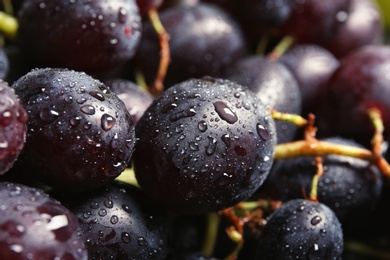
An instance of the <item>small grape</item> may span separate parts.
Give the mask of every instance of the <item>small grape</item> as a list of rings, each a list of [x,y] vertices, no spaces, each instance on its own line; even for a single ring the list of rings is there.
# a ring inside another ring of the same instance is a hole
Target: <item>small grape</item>
[[[301,199],[295,199],[286,202],[279,208],[269,216],[266,224],[260,236],[257,247],[257,259],[341,259],[343,248],[343,231],[340,223],[333,211],[328,207],[322,203]]]

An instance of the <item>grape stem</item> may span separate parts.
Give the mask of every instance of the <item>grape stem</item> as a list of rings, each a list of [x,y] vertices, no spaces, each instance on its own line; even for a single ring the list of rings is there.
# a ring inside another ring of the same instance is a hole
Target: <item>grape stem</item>
[[[371,151],[367,149],[346,145],[333,143],[319,140],[314,137],[310,138],[306,136],[304,140],[299,140],[286,143],[277,144],[274,151],[274,159],[276,160],[300,157],[305,156],[324,156],[332,154],[341,155],[359,158],[374,163],[378,168],[382,172],[383,176],[390,179],[390,165],[382,155],[381,151],[383,140],[383,124],[381,114],[379,110],[374,108],[368,109],[368,114],[370,117],[376,130],[373,139],[372,137],[373,150]],[[307,120],[298,115],[290,115],[270,110],[271,116],[276,120],[285,120],[293,123],[299,126],[305,126],[311,129],[305,131],[305,135],[310,135],[314,135],[316,130],[313,124],[315,115],[309,114],[309,120]]]
[[[268,55],[268,59],[271,60],[275,61],[276,60],[292,46],[294,42],[294,38],[291,36],[285,36],[273,49]]]
[[[159,38],[160,50],[160,61],[156,77],[154,81],[152,86],[150,86],[150,93],[155,96],[160,95],[164,90],[164,86],[163,82],[165,78],[169,66],[170,60],[170,48],[169,43],[170,35],[168,34],[160,20],[158,12],[156,8],[152,8],[148,13],[149,20],[150,20],[153,27]]]

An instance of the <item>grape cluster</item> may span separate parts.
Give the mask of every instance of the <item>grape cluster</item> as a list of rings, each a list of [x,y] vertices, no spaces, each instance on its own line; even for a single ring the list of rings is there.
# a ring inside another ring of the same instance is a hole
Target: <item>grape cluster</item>
[[[51,0],[3,0],[0,6],[0,259],[192,259],[387,259],[390,244],[387,206],[390,192],[390,113],[390,50],[385,3],[379,0]]]

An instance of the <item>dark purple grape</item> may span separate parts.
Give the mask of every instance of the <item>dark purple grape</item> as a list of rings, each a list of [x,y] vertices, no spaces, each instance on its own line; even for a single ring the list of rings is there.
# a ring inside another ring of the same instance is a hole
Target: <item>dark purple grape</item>
[[[319,108],[317,114],[317,118],[319,133],[325,132],[329,135],[340,135],[344,137],[354,139],[360,143],[369,146],[373,133],[372,123],[369,119],[368,114],[368,110],[375,107],[380,110],[382,117],[385,130],[384,135],[385,140],[389,138],[390,122],[390,103],[388,97],[390,94],[390,78],[386,76],[389,70],[390,62],[390,47],[387,45],[371,45],[360,48],[349,55],[342,60],[340,65],[335,71],[326,87],[322,102],[319,104]]]
[[[376,1],[370,0],[351,0],[351,5],[349,14],[345,21],[335,32],[331,41],[323,45],[323,46],[329,50],[338,58],[344,57],[353,51],[363,46],[375,44],[383,44],[385,39],[384,40],[385,33],[381,13]]]
[[[324,1],[312,0],[294,0],[295,2],[293,6],[289,17],[280,28],[282,35],[288,35],[293,36],[296,42],[302,43],[327,44],[334,36],[338,29],[346,20],[349,14],[352,0],[328,0]]]
[[[108,185],[99,189],[89,192],[74,195],[63,193],[58,193],[53,195],[71,210],[76,216],[80,224],[81,229],[85,236],[90,259],[165,259],[170,247],[170,238],[171,222],[170,218],[163,209],[159,207],[144,194],[138,187],[119,181],[114,181]]]
[[[139,44],[142,25],[138,7],[135,0],[84,0],[74,1],[52,0],[48,1],[36,0],[24,1],[17,16],[19,24],[18,40],[22,49],[39,67],[60,67],[88,72],[90,73],[110,68],[115,65],[123,64],[133,57]]]
[[[15,260],[30,259],[81,259],[88,259],[87,249],[85,248],[84,238],[76,217],[64,206],[40,189],[9,182],[1,182],[0,187],[0,259],[11,259]]]
[[[154,99],[153,95],[148,92],[142,88],[132,81],[124,79],[110,79],[102,81],[125,103],[125,104],[128,111],[133,118],[135,124],[136,124],[147,108],[151,104]]]
[[[223,209],[251,196],[263,182],[267,176],[273,161],[273,151],[276,141],[275,124],[268,111],[256,95],[245,87],[228,80],[216,79],[207,77],[202,79],[191,79],[173,86],[167,90],[152,103],[136,125],[136,134],[138,139],[133,157],[135,174],[138,182],[142,189],[154,199],[169,209],[177,213],[192,214],[198,214]]]
[[[177,7],[161,10],[160,15],[160,19],[165,29],[170,36],[169,44],[171,61],[164,82],[166,88],[172,85],[193,77],[198,78],[198,77],[209,76],[218,77],[240,58],[244,56],[246,52],[246,47],[242,32],[237,23],[223,10],[215,6],[204,4],[199,4],[189,7]],[[149,20],[144,23],[141,43],[135,58],[135,66],[142,72],[148,85],[152,84],[156,76],[158,67],[160,60],[160,47],[158,38]]]
[[[286,202],[267,218],[267,222],[259,238],[257,250],[257,259],[341,259],[343,248],[343,231],[340,223],[333,211],[328,207],[322,203],[301,199],[295,199]]]
[[[22,150],[26,141],[27,123],[27,114],[24,107],[13,89],[9,86],[7,82],[0,80],[0,175],[2,175],[10,169],[14,164]]]
[[[297,44],[288,49],[278,60],[278,61],[286,66],[292,73],[296,79],[302,98],[302,115],[306,116],[310,113],[316,114],[318,107],[318,105],[322,98],[322,93],[329,80],[336,68],[338,68],[340,62],[332,53],[323,47],[313,44]]]
[[[63,190],[81,191],[98,187],[103,185],[117,177],[129,163],[135,144],[135,129],[134,122],[125,105],[108,87],[101,82],[82,72],[64,69],[46,68],[33,70],[15,82],[12,86],[20,98],[28,113],[28,128],[26,144],[16,164],[16,171],[26,177],[41,181],[47,185]]]
[[[317,194],[318,201],[325,204],[333,210],[342,223],[347,223],[351,225],[360,224],[362,220],[366,219],[375,209],[380,198],[383,182],[381,173],[376,166],[362,159],[338,155],[327,155],[323,159],[324,174],[318,179]],[[273,199],[277,200],[286,201],[297,198],[304,198],[310,194],[313,178],[317,171],[314,158],[310,156],[279,160],[275,162],[267,179],[264,184],[260,189]],[[338,137],[322,139],[325,141],[362,148],[364,148],[356,142]]]
[[[226,77],[227,78],[240,84],[246,86],[252,91],[253,91],[266,107],[268,109],[274,109],[280,112],[295,114],[301,114],[302,108],[302,98],[298,84],[296,79],[291,72],[282,64],[276,61],[270,60],[264,56],[252,55],[244,58],[238,61]],[[282,143],[294,140],[296,138],[297,128],[295,125],[284,121],[275,121],[278,143]]]

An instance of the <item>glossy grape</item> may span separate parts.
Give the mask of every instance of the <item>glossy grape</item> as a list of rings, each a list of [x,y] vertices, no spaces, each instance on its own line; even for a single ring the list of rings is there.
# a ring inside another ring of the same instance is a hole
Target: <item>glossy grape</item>
[[[17,17],[19,26],[18,33],[18,40],[20,47],[35,63],[38,67],[59,67],[83,71],[90,73],[106,69],[126,62],[133,57],[140,41],[142,26],[138,7],[135,0],[97,0],[91,1],[87,0],[75,1],[51,0],[47,1],[33,0],[24,2],[19,11]]]
[[[166,212],[147,197],[139,188],[124,182],[114,181],[108,185],[90,192],[74,195],[63,193],[58,193],[53,195],[66,205],[74,213],[78,220],[82,231],[86,238],[86,246],[88,250],[90,259],[164,259],[170,248],[170,219]]]
[[[134,123],[123,102],[105,85],[101,82],[82,72],[64,69],[46,68],[34,70],[22,77],[12,85],[26,109],[29,118],[27,122],[28,129],[25,147],[16,164],[15,171],[28,178],[39,180],[52,187],[67,190],[79,191],[95,188],[103,185],[117,177],[125,168],[128,164],[135,145],[135,130]]]
[[[302,199],[294,199],[285,203],[267,218],[268,220],[260,236],[257,247],[257,259],[341,259],[343,248],[343,231],[340,223],[333,211],[324,204]]]
[[[40,189],[9,182],[0,182],[0,259],[13,259],[17,260],[28,259],[74,259],[87,260],[88,256],[84,241],[84,237],[82,233],[77,220],[71,211]]]
[[[257,97],[245,87],[228,80],[209,78],[188,80],[173,86],[167,90],[152,103],[136,125],[136,133],[138,140],[134,154],[134,168],[137,180],[142,189],[154,199],[176,213],[197,214],[223,209],[251,196],[263,182],[268,174],[273,161],[273,151],[276,141],[274,122],[268,111]]]

